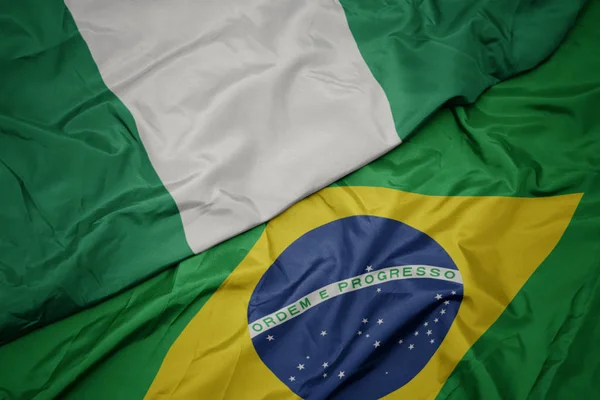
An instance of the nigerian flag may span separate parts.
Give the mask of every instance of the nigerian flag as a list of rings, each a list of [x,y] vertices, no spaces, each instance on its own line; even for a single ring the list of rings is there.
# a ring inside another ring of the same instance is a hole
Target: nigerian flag
[[[600,115],[599,1],[469,0],[465,1],[345,0],[230,0],[138,2],[129,0],[20,0],[0,7],[0,399],[435,399],[594,398],[599,391],[600,351],[600,258]]]

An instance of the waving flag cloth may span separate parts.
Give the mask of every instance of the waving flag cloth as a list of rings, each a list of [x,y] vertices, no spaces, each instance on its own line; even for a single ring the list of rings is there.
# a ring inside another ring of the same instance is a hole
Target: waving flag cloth
[[[26,0],[2,6],[0,137],[0,343],[6,343],[32,330],[58,320],[139,283],[178,262],[273,217],[297,201],[394,148],[448,100],[472,102],[487,87],[538,64],[554,50],[574,22],[583,1],[472,1],[431,2],[334,0],[301,1],[241,0],[135,2],[118,0],[46,1]],[[411,168],[418,168],[428,161],[423,159]]]
[[[337,15],[342,17],[366,67],[384,96],[395,130],[403,139],[445,100],[471,101],[486,87],[534,65],[554,49],[582,5],[479,2],[447,4],[345,1],[338,3],[293,4],[288,19],[269,22],[268,16],[284,14],[286,3],[209,3],[198,13],[192,3],[175,19],[173,9],[114,3],[68,2],[72,15],[56,3],[11,8],[6,29],[17,39],[5,45],[2,69],[28,78],[6,80],[1,153],[6,181],[2,217],[15,224],[2,235],[3,341],[99,300],[151,275],[155,276],[93,307],[39,329],[0,347],[0,397],[12,398],[184,398],[464,398],[589,397],[597,391],[599,321],[594,311],[600,304],[597,251],[600,237],[598,163],[598,55],[600,4],[592,1],[566,42],[551,59],[533,72],[494,86],[473,105],[442,109],[403,145],[346,178],[296,204],[276,218],[158,274],[169,263],[203,248],[214,229],[214,238],[244,221],[232,208],[212,208],[198,182],[215,180],[215,192],[233,202],[253,196],[236,197],[218,182],[238,179],[251,192],[254,167],[282,180],[289,173],[289,188],[303,186],[297,165],[322,173],[321,161],[337,169],[337,142],[320,158],[318,141],[303,165],[299,141],[331,140],[335,127],[342,126],[341,146],[353,146],[353,129],[368,139],[354,143],[366,154],[378,135],[371,134],[378,104],[373,96],[346,114],[325,108],[342,106],[339,96],[312,95],[306,77],[359,96],[373,95],[364,84],[340,78],[330,66],[319,68],[313,62],[353,63],[290,48],[285,35],[272,33],[295,28],[300,48],[306,39],[316,48],[336,49],[343,40],[326,40],[311,29],[324,26],[322,34],[333,32]],[[298,119],[287,112],[293,104],[310,107],[324,119],[298,120],[311,126],[295,134],[242,141],[235,127],[256,134],[263,110],[271,125],[296,128]],[[246,142],[255,153],[238,149],[224,158],[200,156],[222,154],[210,146],[217,138],[233,148]],[[218,56],[192,57],[204,49],[236,55],[206,72],[204,62],[217,63]],[[170,181],[162,162],[177,162],[188,176]],[[281,52],[297,61],[269,66],[268,54],[285,59]],[[264,192],[269,207],[290,194]],[[192,240],[193,221],[204,221],[206,232]],[[243,93],[253,87],[268,91],[263,100]],[[187,74],[174,68],[184,61],[201,72]],[[185,30],[187,20],[206,32],[197,37]],[[194,162],[219,166],[214,173],[192,167]],[[212,217],[235,221],[228,227],[206,222]],[[264,64],[251,62],[252,51],[264,51]],[[250,159],[235,175],[230,172],[231,164]],[[322,7],[338,11],[319,23]],[[271,86],[260,80],[273,72],[278,83]],[[203,95],[210,103],[190,111]],[[368,115],[370,121],[361,126],[354,118]],[[180,202],[179,193],[197,196]],[[192,89],[213,87],[208,95]],[[292,89],[303,94],[295,104]],[[24,53],[27,44],[41,49]],[[176,27],[186,33],[169,36]],[[238,75],[237,85],[224,85]]]
[[[338,399],[583,398],[594,396],[598,387],[600,319],[596,311],[600,305],[598,245],[600,237],[600,178],[597,166],[600,152],[600,127],[597,114],[600,56],[591,50],[598,44],[600,30],[594,22],[600,15],[600,4],[596,2],[563,48],[551,61],[529,75],[495,86],[474,105],[443,112],[403,146],[347,178],[301,202],[268,223],[248,253],[186,326],[169,350],[145,398],[150,399],[214,397],[219,398],[277,398]]]

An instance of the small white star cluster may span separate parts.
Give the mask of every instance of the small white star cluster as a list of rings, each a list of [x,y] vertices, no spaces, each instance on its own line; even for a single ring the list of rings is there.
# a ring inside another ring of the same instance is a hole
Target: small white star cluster
[[[398,339],[397,344],[402,345],[407,344],[405,348],[409,351],[417,351],[417,344],[422,347],[424,343],[417,340],[422,332],[426,336],[427,342],[431,345],[436,344],[436,338],[429,338],[434,334],[435,328],[430,328],[430,321],[425,321],[422,325],[424,329],[421,332],[418,328],[410,335],[411,339],[404,338]],[[376,338],[381,332],[376,329],[385,324],[384,318],[377,318],[375,324],[370,323],[369,318],[365,317],[359,323],[360,329],[356,331],[356,336],[365,338],[371,340],[371,332]],[[327,371],[330,366],[330,361],[321,360],[322,364],[318,364],[320,369],[319,374],[325,380],[329,375]],[[298,363],[295,368],[298,374],[310,369],[309,361],[305,361],[302,363]],[[441,293],[436,293],[434,299],[445,306],[450,306],[450,300],[444,298]],[[384,346],[383,340],[373,340],[372,345],[373,351],[379,351],[379,348]],[[346,370],[339,369],[335,372],[335,377],[341,380],[346,378]],[[324,329],[317,334],[324,340],[328,334],[328,330]],[[266,341],[271,342],[276,340],[275,335],[266,335]],[[289,376],[288,381],[292,383],[297,381],[297,374]],[[447,313],[447,308],[441,308],[438,315],[443,316]],[[440,318],[436,317],[431,321],[435,324],[440,323]],[[369,265],[366,268],[367,273],[373,271],[373,267]],[[453,290],[451,294],[456,296],[457,292]],[[309,360],[312,358],[307,355],[304,359]],[[381,288],[377,288],[377,293],[381,293]],[[385,371],[385,375],[389,375],[389,371]],[[356,340],[366,340],[360,338]],[[303,380],[308,377],[303,377]]]

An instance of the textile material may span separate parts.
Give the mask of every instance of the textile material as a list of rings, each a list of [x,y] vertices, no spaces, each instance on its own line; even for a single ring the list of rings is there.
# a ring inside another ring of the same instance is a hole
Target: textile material
[[[343,393],[345,382],[361,385],[361,375],[377,381],[395,373],[415,376],[400,388],[381,385],[372,390],[392,390],[389,396],[412,394],[414,398],[586,398],[598,392],[597,380],[600,322],[595,311],[600,305],[598,290],[599,197],[598,96],[600,60],[595,50],[600,37],[596,22],[600,16],[600,4],[593,0],[558,51],[535,70],[494,86],[471,106],[456,105],[461,96],[422,125],[403,145],[270,221],[167,269],[168,265],[191,254],[177,207],[149,162],[128,109],[104,87],[97,70],[92,80],[78,68],[58,68],[64,60],[74,60],[85,45],[62,6],[44,2],[43,17],[27,34],[40,36],[39,51],[24,52],[18,41],[3,41],[1,76],[28,76],[3,81],[0,155],[2,162],[2,228],[1,244],[3,312],[12,319],[11,338],[93,304],[125,288],[132,287],[88,309],[41,328],[0,347],[0,398],[111,398],[202,397],[209,385],[218,383],[207,374],[222,371],[219,379],[231,377],[238,385],[217,385],[225,399],[247,385],[267,391],[267,398],[284,398],[298,394],[318,398],[320,391],[292,387],[302,377],[280,373],[280,367],[306,374],[311,367],[306,361],[290,363],[254,345],[250,338],[250,298],[268,293],[248,283],[272,277],[270,259],[280,253],[290,234],[315,224],[312,205],[336,221],[351,211],[397,220],[420,232],[414,237],[430,236],[452,259],[462,276],[464,293],[445,286],[435,293],[419,289],[423,302],[412,303],[419,318],[388,319],[375,316],[385,305],[375,297],[367,306],[369,324],[400,333],[368,343],[374,374],[355,368],[334,371],[330,394]],[[125,153],[127,161],[98,151],[97,157],[111,159],[93,172],[91,147],[73,143],[80,152],[56,153],[51,140],[69,142],[65,131],[103,148],[102,137],[81,117],[91,119],[124,140],[116,148]],[[319,321],[310,315],[325,307],[369,295],[406,296],[409,279],[401,280],[395,280],[340,295],[307,310],[274,330]],[[427,363],[415,373],[407,369],[387,370],[375,351],[390,345],[392,339],[407,354],[428,343],[437,346],[433,357],[418,353]],[[361,238],[355,254],[393,256],[392,252],[367,251],[386,240],[386,235],[367,236],[368,230],[350,225],[345,238],[331,237],[332,242]],[[361,54],[388,98],[396,125],[398,112],[382,74],[365,54],[347,4],[342,4]],[[460,306],[444,331],[432,331],[433,344],[424,340],[435,311],[441,315],[445,300]],[[364,269],[309,287],[320,289],[368,273],[367,266],[379,271],[395,265],[366,264]],[[237,360],[252,360],[255,366],[248,378],[271,371],[264,388],[240,374],[249,366]],[[42,234],[65,261],[49,269]],[[1,28],[31,45],[13,17]],[[416,343],[404,343],[411,321],[423,324]],[[233,341],[231,349],[208,346],[226,338],[239,339],[246,335],[246,348]],[[231,309],[215,308],[222,296],[247,300]],[[90,110],[77,106],[82,97],[104,100],[110,100]],[[346,334],[343,321],[315,339]],[[71,196],[57,196],[54,202],[44,203],[38,193],[66,192]],[[94,278],[96,286],[81,286],[73,271]],[[345,340],[342,352],[353,357],[367,350],[350,346]],[[67,171],[79,180],[52,180],[59,171]],[[77,118],[53,120],[67,106]],[[101,205],[114,205],[117,199],[128,205],[112,213]],[[37,163],[24,155],[38,142]],[[215,330],[227,314],[237,318],[220,327],[237,331]],[[84,65],[95,68],[90,54],[84,52]],[[68,85],[49,78],[56,75],[70,78]],[[273,330],[274,343],[290,346]],[[179,356],[188,357],[189,365],[173,363]],[[97,274],[112,268],[113,280]],[[197,326],[206,342],[190,334]],[[31,13],[21,14],[21,23],[31,22]],[[248,275],[242,273],[249,262],[256,265]],[[306,265],[307,283],[316,272]],[[398,257],[408,257],[406,247],[399,247]],[[32,260],[27,271],[20,267],[23,260]],[[288,300],[304,302],[303,292]],[[118,223],[130,226],[118,236]],[[82,238],[89,238],[89,248],[80,247]],[[19,166],[36,168],[27,175]],[[113,184],[111,179],[123,179],[123,186]],[[419,275],[418,265],[406,274]],[[215,358],[207,369],[196,369]],[[124,125],[129,135],[118,135]],[[318,247],[320,261],[326,249]]]
[[[299,1],[166,1],[147,3],[132,1],[51,1],[27,0],[2,7],[3,34],[0,68],[3,84],[0,100],[0,180],[3,190],[0,215],[0,344],[102,301],[153,276],[188,257],[271,218],[300,199],[393,149],[448,99],[472,101],[488,86],[537,64],[560,43],[584,2],[551,1],[539,8],[533,1],[455,1],[438,6],[436,2]]]

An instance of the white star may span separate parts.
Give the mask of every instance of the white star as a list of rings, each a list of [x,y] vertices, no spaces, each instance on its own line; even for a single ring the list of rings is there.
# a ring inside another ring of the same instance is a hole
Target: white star
[[[274,336],[270,335],[268,335],[266,339],[269,341],[273,341],[274,340]]]
[[[444,315],[446,312],[445,308],[444,310],[443,308],[440,312],[440,314]]]
[[[366,334],[366,337],[369,338],[370,336],[370,334]]]
[[[327,368],[328,367],[328,363],[326,362],[325,361],[322,365],[323,368]]]
[[[321,331],[320,335],[323,336],[327,335],[327,331]]]
[[[304,364],[299,364],[297,367],[297,369],[301,370],[305,369]]]
[[[415,347],[414,344],[410,344],[409,346],[409,350],[415,349],[413,348]]]
[[[373,270],[372,266],[367,266],[366,269],[367,272],[371,272]]]
[[[385,374],[388,375],[388,372],[386,370]]]
[[[424,322],[426,323],[422,324],[426,327],[428,326],[428,322]]]
[[[432,330],[428,330],[426,334],[429,336],[432,334]]]
[[[445,305],[449,305],[450,301],[447,300],[445,301],[444,302]]]
[[[345,371],[340,371],[340,374],[339,372],[338,376],[340,379],[344,377],[345,375]]]
[[[430,342],[432,345],[435,341],[435,339],[431,339]]]
[[[293,382],[294,380],[295,382],[295,377],[293,376],[292,375],[289,379],[289,381]]]
[[[376,342],[372,345],[376,348],[380,346],[380,341],[376,341]]]
[[[383,324],[383,319],[378,319],[377,324],[379,325]]]
[[[419,335],[419,331],[415,331],[414,336],[418,336]]]
[[[400,344],[404,343],[403,342],[402,338],[401,341],[400,339],[398,343]]]
[[[362,331],[358,331],[357,333],[358,335],[362,335]]]
[[[327,373],[324,373],[323,376],[325,379],[327,377]]]
[[[442,295],[438,293],[437,295],[436,293],[435,299],[438,300],[442,299]]]
[[[456,295],[457,292],[453,290],[451,293],[452,295]]]
[[[368,319],[367,318],[363,318],[362,321],[363,325],[364,324],[368,323]]]
[[[377,291],[379,294],[381,292],[381,288],[378,288]]]
[[[306,359],[310,359],[310,356],[307,356]]]
[[[440,320],[437,318],[435,318],[434,321],[436,323]]]

